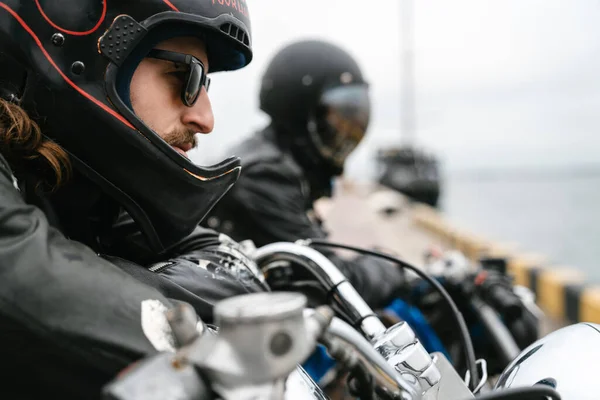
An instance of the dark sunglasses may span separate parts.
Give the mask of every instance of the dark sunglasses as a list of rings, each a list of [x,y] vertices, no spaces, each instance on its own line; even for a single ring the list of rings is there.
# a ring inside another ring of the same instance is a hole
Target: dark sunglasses
[[[203,63],[192,55],[164,50],[154,49],[148,53],[148,57],[172,62],[188,66],[181,94],[181,99],[184,104],[189,107],[193,106],[200,94],[203,86],[208,91],[210,84],[210,79],[206,74],[206,69]]]

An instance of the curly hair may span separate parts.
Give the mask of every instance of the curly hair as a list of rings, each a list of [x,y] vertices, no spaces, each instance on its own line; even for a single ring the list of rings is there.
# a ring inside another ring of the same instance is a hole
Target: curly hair
[[[36,176],[37,184],[52,191],[69,179],[72,169],[68,154],[62,147],[42,135],[39,125],[32,119],[22,107],[0,98],[0,152],[7,160],[17,178],[21,178],[24,174]]]

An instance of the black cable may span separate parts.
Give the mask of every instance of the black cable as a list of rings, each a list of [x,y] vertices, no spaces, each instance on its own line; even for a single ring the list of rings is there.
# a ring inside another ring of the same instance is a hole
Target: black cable
[[[439,282],[418,268],[410,264],[395,257],[379,252],[342,244],[316,239],[307,239],[307,246],[319,246],[345,249],[372,256],[382,258],[395,263],[406,269],[411,270],[434,287],[449,305],[456,320],[461,335],[461,339],[468,369],[471,377],[471,386],[476,388],[480,381],[476,363],[475,354],[473,346],[464,317],[448,293]]]
[[[549,400],[547,399],[556,400],[561,400],[561,396],[556,390],[549,386],[545,385],[535,385],[530,387],[514,388],[504,389],[486,393],[476,397],[475,400]]]

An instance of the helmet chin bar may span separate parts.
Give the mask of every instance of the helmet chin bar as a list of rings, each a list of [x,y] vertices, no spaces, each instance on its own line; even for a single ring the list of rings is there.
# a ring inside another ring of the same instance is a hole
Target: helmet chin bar
[[[215,178],[217,180],[229,178],[230,183],[223,185],[227,188],[215,199],[211,205],[196,222],[192,221],[187,221],[188,228],[176,234],[170,235],[169,232],[161,231],[159,224],[160,222],[146,213],[143,206],[134,200],[133,198],[113,184],[89,166],[73,155],[69,154],[74,167],[86,177],[99,186],[102,191],[103,191],[123,207],[131,216],[144,236],[152,250],[160,254],[192,232],[195,227],[199,224],[217,202],[229,189],[237,179],[241,171],[241,166],[237,165],[224,174]],[[239,159],[234,159],[233,162],[239,165]],[[189,171],[185,171],[188,175],[193,176]],[[193,177],[197,180],[201,177]]]

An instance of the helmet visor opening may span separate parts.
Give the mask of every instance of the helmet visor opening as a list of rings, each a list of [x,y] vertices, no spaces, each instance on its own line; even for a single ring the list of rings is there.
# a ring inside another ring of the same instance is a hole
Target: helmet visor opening
[[[352,85],[336,87],[328,90],[322,94],[316,113],[316,129],[311,130],[311,137],[321,155],[336,166],[341,167],[347,158],[361,142],[366,133],[370,118],[370,101],[368,91],[368,85]]]

